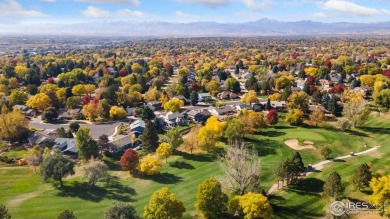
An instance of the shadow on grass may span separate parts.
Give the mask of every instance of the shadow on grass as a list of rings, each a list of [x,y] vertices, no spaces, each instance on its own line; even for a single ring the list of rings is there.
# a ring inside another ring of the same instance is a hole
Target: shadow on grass
[[[170,165],[168,166],[180,169],[194,169],[194,166],[186,162],[182,161],[176,161],[168,164]]]
[[[273,217],[271,218],[294,218],[307,219],[311,219],[318,218],[324,216],[323,214],[317,212],[309,211],[305,210],[305,206],[298,205],[294,205],[294,200],[286,200],[284,197],[276,195],[271,195],[267,198],[270,200],[273,210]]]
[[[154,175],[144,177],[145,179],[149,179],[161,184],[176,184],[182,181],[182,177],[174,175],[174,174],[163,172],[165,173],[158,173]]]
[[[339,163],[347,162],[345,160],[341,159],[332,159],[333,162],[341,162]]]
[[[369,137],[369,135],[363,132],[362,132],[355,130],[345,130],[344,132],[352,135],[364,137]]]
[[[277,131],[266,131],[258,133],[263,136],[270,137],[278,137],[286,134],[285,132]]]
[[[385,128],[369,127],[360,127],[358,128],[364,131],[376,134],[390,134],[390,128]]]
[[[63,197],[75,197],[86,200],[94,202],[99,202],[104,199],[119,200],[119,201],[128,202],[135,201],[130,197],[136,194],[135,190],[129,187],[123,185],[116,180],[113,180],[105,185],[104,187],[95,186],[91,188],[86,182],[81,182],[77,181],[67,182],[65,186],[59,188],[57,195]]]
[[[294,129],[297,127],[291,126],[286,126],[280,125],[282,126],[274,126],[273,128],[278,130],[279,129]]]
[[[276,141],[271,139],[252,139],[246,138],[245,140],[248,144],[248,146],[253,146],[257,151],[259,156],[265,156],[269,155],[276,154],[276,152],[275,148],[277,148],[277,146],[276,145],[280,143]]]
[[[314,178],[306,178],[299,180],[295,185],[291,185],[286,188],[286,190],[290,192],[294,192],[300,195],[307,195],[319,197],[322,195],[318,194],[323,191],[323,189],[324,181]]]
[[[184,159],[189,160],[201,162],[211,162],[217,157],[217,153],[219,152],[214,152],[206,154],[190,154],[185,152],[179,151],[174,151],[175,155],[178,155],[183,157]]]

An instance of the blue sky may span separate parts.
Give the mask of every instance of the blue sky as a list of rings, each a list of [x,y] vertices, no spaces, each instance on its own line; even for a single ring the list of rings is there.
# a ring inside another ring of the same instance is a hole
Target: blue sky
[[[44,22],[57,23],[69,23],[114,20],[141,21],[157,21],[180,22],[205,21],[228,22],[239,22],[252,21],[264,18],[286,21],[309,20],[328,22],[369,22],[390,21],[390,0],[289,0],[285,1],[279,0],[0,0],[0,24],[11,23],[40,23]]]

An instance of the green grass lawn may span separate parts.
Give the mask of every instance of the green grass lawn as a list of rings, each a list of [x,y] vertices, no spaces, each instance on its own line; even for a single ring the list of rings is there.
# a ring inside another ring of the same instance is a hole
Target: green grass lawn
[[[27,150],[22,146],[15,146],[17,147],[13,147],[10,151],[6,152],[3,153],[2,156],[7,156],[9,158],[22,158],[27,152]]]
[[[345,186],[344,197],[355,200],[368,201],[369,192],[364,193],[357,190],[352,183],[352,176],[359,165],[366,163],[370,166],[373,175],[386,175],[390,174],[390,150],[388,137],[390,133],[390,115],[385,115],[380,117],[372,117],[368,122],[357,130],[362,135],[368,135],[365,139],[368,143],[368,147],[381,146],[378,150],[367,155],[358,156],[341,161],[328,164],[320,172],[311,174],[302,184],[308,184],[311,186],[296,186],[292,188],[285,188],[274,195],[270,199],[275,208],[276,218],[286,218],[290,209],[295,209],[295,214],[302,218],[314,218],[320,216],[330,216],[327,210],[330,203],[329,199],[322,196],[323,189],[321,185],[325,182],[330,173],[337,171],[340,175]]]
[[[133,203],[138,213],[142,215],[143,209],[153,192],[165,186],[177,195],[180,200],[184,202],[186,209],[185,218],[191,218],[195,215],[194,206],[197,187],[205,178],[222,174],[216,160],[216,153],[210,154],[191,155],[183,152],[177,152],[156,176],[144,178],[135,178],[130,176],[128,172],[121,171],[118,165],[118,159],[112,158],[107,159],[112,175],[117,176],[118,180],[112,184],[99,183],[95,190],[90,190],[82,180],[79,172],[64,180],[65,187],[61,189],[49,184],[42,183],[40,176],[34,173],[33,169],[28,167],[20,167],[0,168],[0,203],[4,203],[9,209],[14,218],[54,218],[64,210],[71,210],[80,218],[100,218],[103,211],[115,199]],[[274,170],[281,161],[293,155],[295,151],[286,146],[283,142],[287,139],[296,139],[313,141],[316,148],[299,151],[305,164],[313,164],[323,159],[319,152],[322,147],[329,146],[332,150],[332,156],[346,155],[351,151],[362,151],[365,141],[370,146],[384,143],[386,138],[382,137],[389,129],[372,129],[381,124],[386,127],[388,123],[381,123],[381,119],[373,118],[364,129],[355,132],[343,133],[328,126],[324,128],[306,127],[294,127],[288,126],[281,122],[277,126],[263,130],[259,133],[247,136],[246,141],[257,149],[262,163],[261,182],[262,189],[267,190],[276,181]],[[357,161],[349,160],[344,163],[336,163],[334,167],[329,165],[320,173],[313,174],[302,184],[288,190],[279,192],[270,198],[275,210],[275,218],[287,218],[294,211],[300,216],[305,214],[307,218],[314,218],[325,214],[323,197],[321,199],[322,182],[327,177],[328,171],[333,171],[336,167],[342,176],[350,174],[353,169],[362,159],[366,162],[376,163],[375,170],[383,172],[390,163],[379,157],[375,158],[356,157]],[[388,150],[381,148],[378,156],[382,154],[389,154]],[[350,191],[348,186],[346,192]],[[142,155],[146,154],[141,151]]]

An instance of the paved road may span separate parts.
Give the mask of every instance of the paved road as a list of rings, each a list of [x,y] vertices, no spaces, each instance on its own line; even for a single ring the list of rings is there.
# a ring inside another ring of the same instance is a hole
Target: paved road
[[[122,123],[126,123],[124,122],[107,122],[109,123],[99,124],[80,124],[81,127],[86,127],[90,128],[92,136],[94,139],[98,139],[98,137],[104,134],[108,135],[109,136],[115,133],[115,127],[116,127]],[[31,120],[29,123],[29,127],[34,127],[40,129],[56,129],[60,127],[68,128],[69,124],[55,124],[41,123],[39,118],[38,118]]]
[[[352,156],[353,155],[344,155],[346,156],[342,156],[327,160],[320,162],[312,166],[311,170],[307,170],[306,172],[306,176],[312,173],[322,169],[324,166],[326,164],[340,160],[352,157]],[[378,149],[379,147],[380,146],[376,146],[374,147],[369,149],[361,152],[355,153],[353,156],[358,156],[361,155],[369,153]],[[269,195],[278,190],[278,184],[276,181],[276,183],[272,185],[270,189],[267,191],[267,195]]]

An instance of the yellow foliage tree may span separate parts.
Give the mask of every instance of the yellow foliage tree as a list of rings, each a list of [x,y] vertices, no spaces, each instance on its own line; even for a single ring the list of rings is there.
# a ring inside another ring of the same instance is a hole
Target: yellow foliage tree
[[[29,108],[36,109],[41,112],[48,107],[51,106],[50,99],[47,95],[43,93],[40,93],[33,96],[27,101],[27,105]]]
[[[113,106],[113,108],[112,106],[109,112],[110,116],[110,118],[115,120],[118,119],[123,119],[127,117],[127,112],[122,108],[117,106]]]
[[[148,175],[153,175],[157,173],[158,173],[162,166],[162,163],[158,156],[157,156],[149,154],[146,156],[141,160],[139,168],[142,173],[146,173]]]
[[[160,93],[157,89],[157,87],[152,87],[154,88],[151,88],[145,93],[144,98],[146,101],[155,101],[160,99]]]
[[[276,79],[275,84],[275,88],[278,89],[283,89],[287,87],[287,86],[291,86],[293,84],[294,80],[294,78],[290,75],[287,76],[285,75],[282,76]]]
[[[376,78],[375,80],[375,76],[369,75],[363,75],[359,77],[361,84],[361,85],[366,86],[373,86],[375,82]]]
[[[167,158],[169,158],[172,154],[172,147],[167,143],[164,142],[160,144],[156,151],[156,154],[161,158],[166,160],[167,162]]]
[[[96,86],[93,84],[88,84],[84,86],[85,93],[89,95],[90,95],[96,90]]]
[[[21,133],[22,129],[20,128],[27,128],[28,124],[28,120],[25,117],[19,110],[15,109],[13,111],[9,112],[8,112],[7,108],[3,106],[0,116],[0,138],[5,139],[12,139],[18,137]]]
[[[223,123],[218,121],[217,117],[213,116],[212,116],[206,121],[206,125],[204,127],[200,128],[199,132],[197,136],[199,140],[199,146],[204,150],[208,152],[215,148],[217,141],[222,135],[224,125]]]
[[[16,66],[14,70],[16,74],[16,75],[21,76],[25,73],[27,72],[27,68],[25,66],[21,66],[19,65],[17,66]]]
[[[319,72],[318,69],[319,68],[310,67],[308,68],[307,68],[304,70],[306,74],[314,77],[317,77]]]
[[[67,98],[66,95],[66,88],[59,88],[56,92],[56,96],[59,101],[63,103],[65,103]]]
[[[262,218],[266,219],[271,218],[272,212],[272,208],[266,197],[261,194],[258,194],[250,192],[242,196],[235,196],[231,201],[229,207],[229,211],[233,214],[237,213],[241,213],[244,214],[244,219],[255,219]]]
[[[99,109],[98,104],[91,101],[91,102],[83,106],[82,113],[84,117],[90,121],[94,121],[98,118],[99,114]]]
[[[184,102],[181,100],[177,98],[174,98],[170,100],[164,104],[164,109],[165,111],[174,112],[178,112],[181,107],[184,106]]]
[[[390,216],[390,205],[386,205],[390,200],[390,175],[386,176],[384,176],[377,178],[373,178],[370,183],[370,188],[371,188],[373,192],[369,199],[370,202],[376,206],[384,208],[383,211],[386,216]]]
[[[58,90],[58,86],[55,84],[44,84],[46,85],[41,85],[39,89],[40,93],[46,93],[48,91],[52,91],[56,92]]]
[[[281,100],[281,96],[282,97],[280,93],[275,93],[271,95],[269,95],[269,99],[272,101],[277,101]]]
[[[186,210],[182,202],[177,198],[175,194],[171,193],[167,187],[163,187],[163,188],[153,193],[149,202],[144,208],[143,217],[146,219],[180,219]]]
[[[242,103],[247,104],[258,103],[260,102],[255,91],[251,90],[250,91],[242,96],[241,101]]]
[[[81,95],[86,94],[85,85],[81,84],[77,84],[79,85],[75,85],[72,89],[73,96],[74,95]]]

